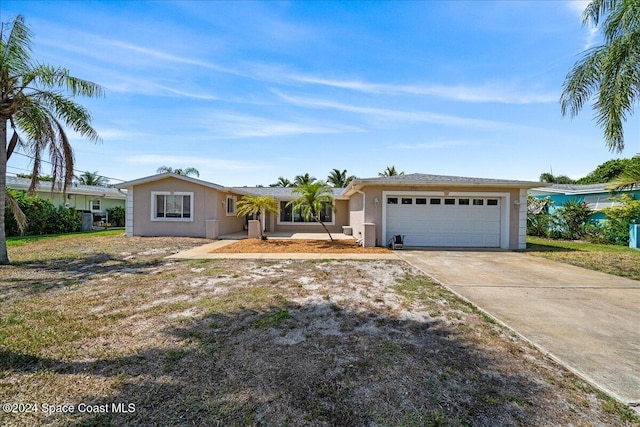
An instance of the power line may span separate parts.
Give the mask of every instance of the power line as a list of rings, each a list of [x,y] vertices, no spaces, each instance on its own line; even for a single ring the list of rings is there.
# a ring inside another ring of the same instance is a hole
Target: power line
[[[116,178],[108,177],[103,175],[99,175],[99,176],[109,180],[112,181],[118,181],[125,182],[126,180]],[[21,156],[34,160],[34,157],[31,156],[14,150],[13,154],[21,155]],[[73,171],[76,173],[92,173],[94,172],[79,170],[74,168]],[[41,160],[41,162],[46,163],[50,165],[54,164],[46,160]],[[22,168],[18,168],[10,166],[6,166],[15,169],[20,169]],[[31,170],[22,169],[23,171],[31,172]]]

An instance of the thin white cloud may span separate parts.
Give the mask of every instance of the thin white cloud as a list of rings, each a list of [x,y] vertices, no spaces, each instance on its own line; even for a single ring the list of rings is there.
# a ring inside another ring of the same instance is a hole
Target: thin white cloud
[[[556,93],[525,92],[511,85],[503,82],[487,84],[480,86],[452,85],[402,85],[371,83],[358,80],[329,79],[315,76],[293,73],[284,75],[284,78],[293,82],[312,84],[356,91],[373,94],[396,95],[431,96],[458,101],[474,103],[489,103],[520,104],[543,103],[556,102],[558,97]]]
[[[369,116],[378,120],[383,120],[389,122],[421,122],[449,126],[456,126],[470,128],[493,129],[503,129],[509,127],[513,127],[513,125],[506,123],[480,119],[474,119],[435,113],[427,111],[407,111],[384,109],[380,108],[356,106],[337,102],[319,99],[290,96],[278,91],[272,91],[278,95],[281,99],[291,104],[308,108],[327,109],[331,109]]]
[[[361,132],[363,130],[357,127],[319,121],[311,122],[307,120],[290,120],[286,121],[269,119],[255,116],[235,114],[221,114],[214,117],[215,122],[210,124],[212,131],[219,133],[218,137],[227,138],[265,137],[299,135],[308,134],[331,134],[357,132]]]
[[[574,12],[581,22],[583,21],[583,13],[587,6],[590,2],[590,0],[575,0],[566,2],[567,6]],[[592,26],[588,26],[588,33],[585,39],[585,44],[583,48],[585,50],[589,49],[595,45],[598,33],[597,27]]]
[[[187,167],[206,168],[215,170],[234,171],[261,169],[262,166],[252,163],[233,160],[209,158],[190,156],[162,155],[151,154],[145,155],[136,155],[123,158],[125,162],[135,164],[147,164],[160,166],[165,165],[170,165],[173,167]]]
[[[176,97],[209,100],[218,100],[220,97],[204,93],[196,94],[159,84],[153,82],[149,80],[130,78],[124,78],[120,79],[114,78],[112,82],[106,81],[101,84],[106,88],[107,92],[142,95],[149,96],[172,97]]]
[[[116,40],[102,39],[101,40],[104,44],[144,55],[148,57],[179,64],[190,65],[224,73],[233,74],[239,74],[234,70],[208,61],[204,61],[192,58],[169,54],[164,52]]]

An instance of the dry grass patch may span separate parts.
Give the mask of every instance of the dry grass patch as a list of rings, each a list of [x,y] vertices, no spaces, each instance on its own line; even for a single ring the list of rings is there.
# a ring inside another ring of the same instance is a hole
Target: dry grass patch
[[[594,244],[586,242],[555,240],[529,236],[527,246],[528,254],[589,269],[636,280],[640,280],[640,251],[623,246],[614,245]]]
[[[292,239],[288,240],[278,239],[270,239],[265,241],[258,239],[245,239],[239,241],[215,250],[211,253],[326,253],[330,254],[343,253],[390,253],[389,249],[380,247],[370,248],[365,248],[359,245],[353,240],[312,240]]]
[[[20,262],[1,271],[0,295],[0,402],[29,404],[109,406],[113,404],[135,404],[135,412],[0,413],[1,426],[138,425],[253,425],[338,426],[514,425],[630,426],[638,424],[630,410],[596,391],[527,344],[402,261],[347,261],[167,260],[164,256],[202,244],[204,240],[181,238],[131,238],[101,235],[79,239],[47,239],[9,248],[11,257]]]

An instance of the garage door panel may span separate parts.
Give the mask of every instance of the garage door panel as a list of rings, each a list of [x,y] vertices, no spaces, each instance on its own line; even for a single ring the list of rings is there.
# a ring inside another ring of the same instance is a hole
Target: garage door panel
[[[412,204],[402,205],[386,205],[386,241],[396,234],[405,235],[405,245],[410,246],[479,247],[500,247],[501,226],[499,206],[489,206],[485,200],[483,205],[421,205]]]

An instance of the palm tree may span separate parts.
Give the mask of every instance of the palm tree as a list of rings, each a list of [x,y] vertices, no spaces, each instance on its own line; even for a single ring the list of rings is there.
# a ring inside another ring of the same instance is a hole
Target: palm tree
[[[347,173],[347,169],[341,171],[334,168],[330,173],[326,181],[334,187],[338,188],[342,188],[347,187],[352,180],[356,178],[354,175],[348,176]]]
[[[102,176],[98,175],[98,171],[90,172],[87,171],[76,177],[76,178],[80,184],[90,186],[105,186],[108,184],[108,180]]]
[[[377,174],[382,177],[389,177],[393,176],[404,175],[404,171],[400,172],[399,172],[394,168],[396,167],[392,165],[392,166],[386,168],[383,172]]]
[[[593,105],[596,121],[603,129],[605,141],[610,150],[620,152],[624,149],[623,124],[626,120],[627,114],[632,114],[635,106],[640,98],[640,29],[640,1],[614,0],[592,0],[583,13],[583,25],[591,24],[597,26],[603,18],[603,31],[605,39],[604,44],[586,51],[567,76],[563,85],[563,92],[561,96],[561,111],[563,116],[569,115],[574,118],[585,103],[591,99],[592,95],[598,95]]]
[[[191,167],[183,169],[179,168],[174,169],[168,166],[162,166],[157,169],[157,173],[173,173],[178,175],[187,176],[194,176],[199,177],[200,175],[198,169]]]
[[[73,150],[66,134],[65,127],[69,127],[77,133],[94,141],[100,141],[99,134],[91,127],[91,116],[88,111],[65,95],[65,90],[71,97],[80,96],[95,97],[103,95],[103,89],[97,84],[71,76],[69,70],[31,61],[31,33],[25,24],[23,16],[17,16],[11,23],[1,24],[0,31],[0,264],[8,264],[4,219],[6,202],[6,178],[7,162],[16,147],[21,147],[32,154],[32,176],[30,191],[34,191],[38,183],[44,152],[48,152],[54,182],[62,186],[64,192],[73,179],[73,169],[74,163]],[[12,135],[8,138],[8,126],[11,126]]]
[[[541,182],[561,184],[574,184],[575,180],[572,179],[567,176],[563,175],[554,175],[549,172],[545,172],[540,175],[539,179]]]
[[[278,180],[276,183],[270,184],[270,187],[284,187],[284,188],[293,186],[292,182],[286,178],[285,178],[279,175]]]
[[[245,196],[237,202],[237,217],[241,216],[257,214],[260,225],[259,235],[262,240],[266,240],[266,236],[263,236],[262,229],[263,231],[263,216],[268,212],[278,213],[279,207],[279,203],[275,198],[268,196],[256,196],[251,195]]]
[[[332,189],[324,181],[317,181],[302,184],[292,190],[292,192],[300,195],[298,198],[288,203],[287,206],[292,206],[294,210],[301,209],[303,218],[308,221],[312,220],[320,224],[328,234],[331,241],[334,240],[321,218],[321,214],[325,209],[330,208],[334,213],[336,210],[332,194]]]
[[[300,187],[298,186],[309,184],[317,181],[318,180],[314,177],[310,176],[309,172],[304,174],[296,176],[293,183],[293,187]]]
[[[617,177],[610,181],[606,188],[606,189],[614,191],[618,191],[622,190],[631,189],[640,186],[640,169],[634,168],[636,169],[628,169],[622,173]]]

